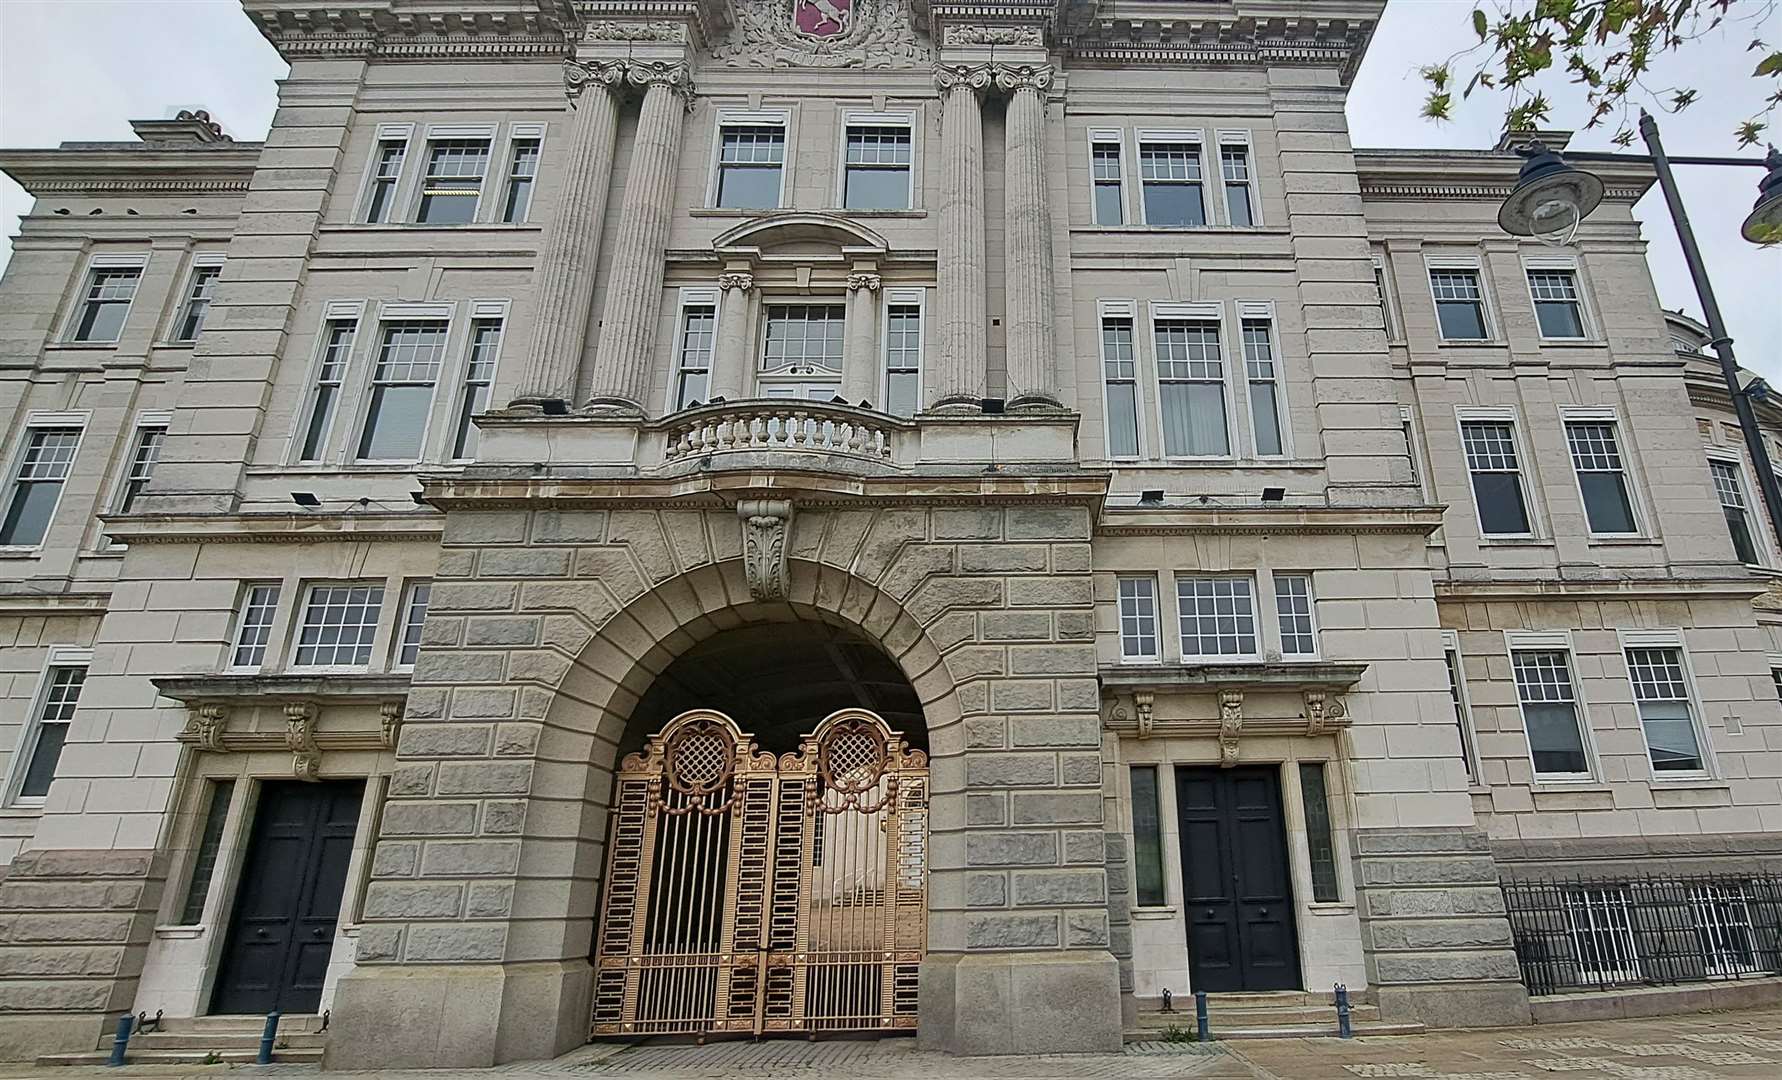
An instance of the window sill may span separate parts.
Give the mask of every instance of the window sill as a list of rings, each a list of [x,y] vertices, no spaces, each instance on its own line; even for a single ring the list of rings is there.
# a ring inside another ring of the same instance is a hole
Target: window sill
[[[46,353],[62,351],[75,352],[115,350],[119,347],[119,342],[114,340],[107,342],[54,342],[46,343],[43,347]]]
[[[1254,458],[1227,457],[1188,458],[1170,457],[1145,459],[1115,458],[1103,459],[1110,467],[1125,469],[1235,468],[1281,470],[1292,469],[1317,469],[1322,467],[1322,462],[1317,460],[1280,457]]]
[[[1180,909],[1173,905],[1164,906],[1138,907],[1132,908],[1129,914],[1132,921],[1159,921],[1177,918]]]
[[[40,557],[42,550],[41,545],[28,547],[20,546],[0,546],[0,559],[27,559]]]
[[[1607,534],[1605,535],[1592,535],[1587,538],[1587,542],[1590,546],[1603,547],[1656,547],[1661,546],[1661,541],[1652,537],[1644,536]]]
[[[194,348],[197,343],[197,339],[190,340],[175,340],[163,341],[154,343],[152,347],[156,349],[182,349],[189,350]]]
[[[1553,539],[1536,536],[1508,536],[1480,535],[1479,540],[1480,546],[1493,547],[1501,547],[1550,548],[1554,546]]]
[[[1541,348],[1583,348],[1604,349],[1608,348],[1608,342],[1604,340],[1585,338],[1550,338],[1542,337],[1538,339]]]
[[[463,462],[438,465],[423,462],[393,463],[353,463],[342,465],[320,465],[309,463],[302,464],[250,466],[245,473],[250,476],[349,476],[356,473],[385,475],[394,474],[412,474],[422,466],[430,468],[462,467]]]
[[[154,936],[159,939],[168,940],[192,940],[204,937],[207,932],[207,926],[202,924],[157,925],[154,929]]]
[[[1437,338],[1437,348],[1508,348],[1508,342],[1500,339],[1453,339]]]
[[[43,807],[39,804],[20,802],[11,806],[0,809],[0,818],[13,818],[24,819],[41,817],[43,813]]]
[[[346,223],[324,224],[319,227],[320,232],[440,232],[444,233],[461,232],[483,232],[508,233],[529,231],[542,232],[542,225],[538,223],[473,222],[457,224],[440,224],[409,222],[392,223]]]
[[[1222,235],[1243,234],[1270,236],[1288,236],[1291,230],[1277,226],[1234,226],[1213,224],[1197,225],[1154,225],[1139,223],[1129,223],[1117,225],[1085,224],[1070,226],[1070,233],[1144,234],[1165,233],[1202,233]]]
[[[1654,790],[1675,791],[1697,790],[1706,791],[1729,791],[1731,786],[1729,781],[1706,775],[1691,775],[1672,778],[1662,778],[1654,777],[1649,781]]]
[[[1356,910],[1355,904],[1351,902],[1333,901],[1329,902],[1312,902],[1307,904],[1305,908],[1308,914],[1316,916],[1327,917],[1350,915],[1354,914]]]

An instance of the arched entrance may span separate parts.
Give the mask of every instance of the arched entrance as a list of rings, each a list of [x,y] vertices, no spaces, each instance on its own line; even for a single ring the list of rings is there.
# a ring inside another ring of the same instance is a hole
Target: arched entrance
[[[633,712],[616,777],[602,906],[594,945],[593,1032],[595,1036],[896,1030],[916,1025],[918,972],[926,947],[929,794],[925,729],[915,694],[891,660],[852,630],[810,620],[748,624],[705,639],[662,673]]]

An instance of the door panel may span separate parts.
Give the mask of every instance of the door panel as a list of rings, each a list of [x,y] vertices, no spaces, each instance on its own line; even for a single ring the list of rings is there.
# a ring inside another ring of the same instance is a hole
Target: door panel
[[[1190,976],[1194,988],[1214,992],[1296,989],[1300,984],[1292,898],[1277,768],[1269,767],[1220,768],[1179,766],[1176,772],[1178,817],[1182,848],[1186,929],[1190,955]]]
[[[273,781],[263,785],[213,997],[213,1013],[312,1012],[317,1008],[333,945],[363,793],[363,781],[316,783]]]

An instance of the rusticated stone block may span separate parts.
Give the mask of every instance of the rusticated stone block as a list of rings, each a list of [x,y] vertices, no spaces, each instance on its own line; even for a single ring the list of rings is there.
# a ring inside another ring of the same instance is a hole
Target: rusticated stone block
[[[1373,957],[1377,981],[1381,984],[1400,984],[1426,982],[1464,982],[1478,980],[1520,980],[1520,972],[1514,953],[1506,949],[1486,952],[1458,952],[1405,954],[1377,953]]]
[[[1000,539],[1002,535],[1003,512],[991,509],[960,509],[944,508],[935,510],[932,515],[934,534],[936,540]]]
[[[1063,832],[1064,863],[1071,865],[1080,865],[1087,864],[1102,865],[1105,861],[1105,835],[1101,830],[1090,831],[1085,830]]]
[[[1090,539],[1090,525],[1087,511],[1080,508],[1028,508],[1012,509],[1006,512],[1006,535],[1009,540],[1029,539],[1044,540],[1075,540],[1086,541]]]
[[[506,931],[504,926],[454,925],[422,925],[409,928],[405,959],[418,962],[439,961],[495,961],[501,959],[505,948]]]
[[[1087,645],[1016,645],[1008,647],[1011,674],[1066,675],[1091,675],[1096,669],[1096,654],[1093,646]]]
[[[966,948],[987,950],[1008,949],[1053,948],[1059,945],[1058,918],[1052,914],[983,914],[968,916],[966,920]]]
[[[1053,755],[1041,753],[1020,754],[1010,753],[978,753],[967,756],[966,765],[966,784],[971,788],[1006,787],[1041,787],[1054,785],[1057,780],[1057,768]]]
[[[1012,814],[1011,823],[1017,825],[1048,824],[1098,824],[1102,817],[1102,799],[1099,793],[1063,794],[1018,792],[1011,796]]]
[[[1031,680],[997,680],[991,683],[991,707],[998,712],[1049,711],[1055,707],[1053,684],[1051,680],[1035,679]]]
[[[455,509],[446,516],[442,540],[446,546],[486,544],[520,544],[525,541],[529,514],[524,511],[483,511]]]
[[[39,946],[27,949],[0,949],[0,978],[101,976],[116,975],[124,955],[123,946]]]
[[[109,1008],[113,983],[109,978],[95,981],[79,980],[21,980],[0,981],[0,1013],[102,1012]]]
[[[518,834],[523,830],[526,817],[526,803],[518,801],[492,800],[484,805],[482,816],[482,833],[490,835],[507,835]]]
[[[966,719],[963,724],[966,746],[973,749],[1003,749],[1006,745],[1006,722],[999,716],[979,716]]]
[[[906,612],[919,623],[926,625],[945,612],[954,609],[976,609],[998,607],[1002,604],[1004,585],[1000,578],[935,578],[927,579],[911,596],[905,605]]]
[[[486,761],[482,762],[446,762],[441,764],[437,786],[438,792],[443,795],[480,794],[489,795],[513,795],[526,794],[530,788],[532,773],[532,763],[523,761]]]
[[[1066,934],[1066,946],[1073,947],[1109,946],[1110,942],[1110,929],[1106,912],[1082,911],[1065,912]]]
[[[1007,882],[1003,874],[969,874],[966,881],[966,902],[969,907],[1004,907],[1007,903]]]
[[[607,524],[606,511],[541,511],[534,512],[532,526],[532,538],[535,543],[545,544],[562,543],[601,543],[605,539]]]
[[[35,913],[0,915],[0,943],[22,944],[35,943],[120,943],[127,940],[132,919],[132,914],[87,913],[77,914]]]
[[[959,569],[960,573],[1045,573],[1048,567],[1047,549],[1043,544],[1004,544],[962,544],[958,549]]]
[[[1099,870],[1084,871],[1016,872],[1013,877],[1015,905],[1019,907],[1062,905],[1100,904],[1105,902],[1105,871]]]
[[[430,794],[435,769],[432,764],[403,764],[395,767],[389,777],[388,792],[391,797],[403,797],[420,796]]]
[[[372,876],[379,878],[413,877],[419,866],[420,844],[411,842],[380,841],[376,847],[372,865]]]
[[[505,719],[514,715],[516,698],[514,689],[493,687],[461,687],[453,690],[452,707],[453,719]]]
[[[1052,615],[1043,611],[985,611],[979,617],[981,638],[988,641],[1031,640],[1050,640],[1052,636]]]
[[[1056,614],[1057,638],[1062,640],[1088,641],[1095,637],[1094,618],[1091,612],[1073,610],[1061,612]]]
[[[393,801],[384,809],[382,833],[387,836],[466,836],[474,834],[477,804],[470,802],[443,803],[430,801],[414,802]]]
[[[448,651],[423,651],[417,658],[413,678],[418,683],[457,685],[475,683],[500,683],[505,681],[504,672],[505,653]]]
[[[967,794],[966,799],[966,819],[968,825],[1007,825],[1006,795],[999,793],[992,794]]]
[[[411,687],[407,695],[404,712],[405,718],[411,720],[439,719],[445,716],[446,705],[449,695],[448,688]]]
[[[1100,718],[1093,714],[1057,716],[1026,716],[1012,717],[1009,722],[1012,745],[1017,748],[1032,747],[1097,747],[1100,743]]]
[[[404,724],[399,737],[399,755],[404,758],[478,757],[487,754],[490,743],[491,731],[487,725],[449,723]]]
[[[495,755],[504,757],[529,756],[536,752],[540,735],[540,725],[533,723],[505,723],[497,726],[496,730],[494,750]]]
[[[519,846],[517,841],[447,841],[443,842],[429,842],[424,848],[421,867],[423,875],[453,877],[510,875],[518,869]]]
[[[366,925],[360,929],[355,955],[358,962],[363,963],[393,962],[400,957],[401,927]]]
[[[1007,579],[1008,604],[1012,607],[1088,607],[1094,602],[1088,577],[1027,577]]]
[[[620,603],[626,603],[644,593],[646,587],[635,563],[626,549],[622,547],[582,548],[575,556],[575,573],[577,577],[597,579]]]
[[[539,640],[541,619],[534,616],[511,616],[507,617],[473,617],[468,620],[465,633],[465,643],[470,646],[533,645]]]
[[[1057,862],[1056,838],[1050,833],[1020,833],[981,832],[966,834],[966,864],[972,866],[1050,866]]]
[[[364,907],[365,917],[370,919],[455,918],[459,913],[462,889],[457,884],[390,881],[373,881],[367,889]]]
[[[514,887],[511,883],[485,882],[472,882],[468,888],[465,911],[466,918],[505,918],[512,914]]]
[[[1092,548],[1090,544],[1082,543],[1063,543],[1051,545],[1052,570],[1058,573],[1076,573],[1087,572],[1092,569]]]
[[[442,613],[486,611],[509,611],[513,609],[518,593],[518,586],[511,583],[492,583],[476,581],[435,582],[429,597],[429,614]]]
[[[1101,781],[1101,760],[1099,754],[1062,754],[1061,759],[1061,782],[1066,785],[1099,785]]]
[[[593,581],[556,581],[529,581],[524,584],[521,595],[522,609],[530,611],[573,610],[592,625],[602,625],[619,610],[601,583]]]

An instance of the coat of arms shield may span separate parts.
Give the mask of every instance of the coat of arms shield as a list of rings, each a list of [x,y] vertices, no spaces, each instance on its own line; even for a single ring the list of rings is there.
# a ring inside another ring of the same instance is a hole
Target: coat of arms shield
[[[792,0],[794,26],[799,34],[817,38],[831,38],[845,34],[851,26],[853,11],[853,0]]]

